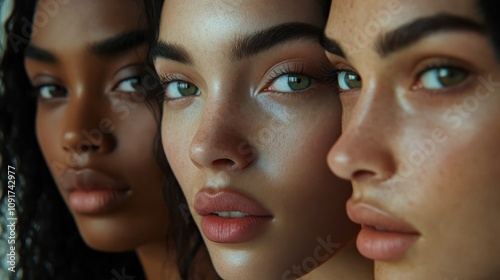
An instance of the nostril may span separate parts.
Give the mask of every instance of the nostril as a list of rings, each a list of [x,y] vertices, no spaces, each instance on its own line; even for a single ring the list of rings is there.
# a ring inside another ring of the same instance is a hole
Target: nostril
[[[63,147],[64,151],[68,152],[85,153],[90,153],[97,152],[100,148],[100,146],[91,144],[81,144],[76,147],[75,146],[76,150],[71,147],[67,145],[66,145]]]
[[[81,148],[81,150],[83,153],[87,153],[94,152],[98,151],[100,147],[99,146],[90,144],[91,145],[83,145]]]
[[[212,164],[215,167],[226,167],[233,168],[236,164],[236,162],[230,159],[222,158],[223,159],[218,159],[213,161]]]

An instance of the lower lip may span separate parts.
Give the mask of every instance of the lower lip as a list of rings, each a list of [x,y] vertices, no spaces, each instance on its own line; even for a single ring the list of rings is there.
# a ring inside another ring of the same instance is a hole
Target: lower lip
[[[210,215],[202,217],[201,225],[201,229],[205,237],[211,241],[219,243],[240,243],[250,241],[264,231],[265,228],[270,221],[272,217],[265,217],[251,216],[239,218],[225,218],[215,215]]]
[[[75,190],[70,193],[68,197],[68,205],[70,209],[77,213],[84,214],[101,214],[111,210],[124,200],[127,195],[127,190],[122,191],[112,190],[93,190],[87,191],[79,190]]]
[[[417,239],[419,235],[410,233],[390,232],[378,231],[373,227],[364,225],[357,238],[357,247],[361,254],[365,257],[379,261],[388,261],[400,259],[412,246]]]

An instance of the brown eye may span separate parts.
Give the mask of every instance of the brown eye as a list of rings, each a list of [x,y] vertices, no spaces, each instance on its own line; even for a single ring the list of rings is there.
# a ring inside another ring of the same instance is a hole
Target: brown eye
[[[435,90],[438,89],[443,89],[455,86],[459,84],[468,78],[469,74],[467,71],[461,69],[450,67],[440,67],[427,70],[420,75],[419,82],[422,88]]]
[[[49,99],[62,98],[67,96],[67,90],[64,88],[57,85],[43,85],[36,88],[36,91],[39,97],[43,99]]]
[[[345,91],[362,87],[362,82],[361,77],[357,74],[351,71],[339,71],[337,75],[338,75],[338,83],[341,90],[345,90]]]

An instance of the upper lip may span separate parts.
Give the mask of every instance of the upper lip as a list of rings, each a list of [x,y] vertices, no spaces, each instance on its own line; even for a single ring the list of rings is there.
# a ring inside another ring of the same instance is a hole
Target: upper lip
[[[220,190],[216,190],[208,188],[204,188],[195,195],[194,208],[197,213],[202,216],[207,216],[217,212],[239,212],[244,213],[250,216],[271,217],[271,213],[256,201],[236,191],[227,189]]]
[[[125,185],[121,184],[113,178],[101,172],[91,169],[83,169],[79,170],[67,169],[62,175],[60,182],[61,188],[67,192],[71,192],[77,190],[89,191],[96,190],[124,191],[130,189]]]
[[[417,230],[412,227],[412,226],[390,214],[385,211],[366,203],[362,202],[355,202],[350,199],[347,203],[347,213],[350,219],[354,222],[360,224],[364,226],[370,226],[383,229],[385,231],[404,233],[413,234],[419,234]]]

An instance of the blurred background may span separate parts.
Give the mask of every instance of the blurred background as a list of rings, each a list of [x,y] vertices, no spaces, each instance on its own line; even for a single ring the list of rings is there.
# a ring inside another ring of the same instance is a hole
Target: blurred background
[[[2,56],[6,45],[6,35],[3,27],[6,20],[11,11],[13,0],[0,0],[0,20],[1,24],[0,35],[0,57]],[[5,257],[7,253],[7,240],[4,232],[2,232],[2,227],[0,227],[0,234],[1,238],[0,247],[0,279],[8,279],[7,266]],[[0,172],[6,172],[6,166],[0,161]],[[3,86],[0,81],[0,95],[3,95]],[[5,223],[5,217],[1,216],[0,219],[0,223]],[[2,135],[0,135],[0,142],[2,145],[4,144]],[[2,204],[0,207],[2,208],[7,207],[6,205]],[[0,182],[0,186],[5,183],[7,182]],[[4,189],[0,187],[0,192]],[[0,134],[2,133],[0,130]]]

